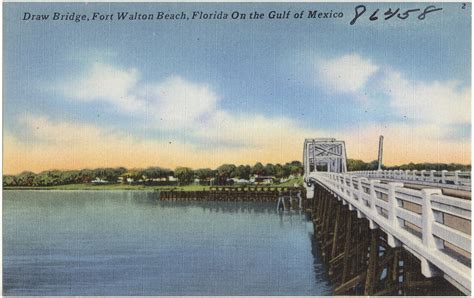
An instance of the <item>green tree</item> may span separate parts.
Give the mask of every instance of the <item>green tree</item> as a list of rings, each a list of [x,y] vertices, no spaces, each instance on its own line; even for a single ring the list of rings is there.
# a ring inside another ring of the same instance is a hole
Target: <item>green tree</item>
[[[368,170],[377,170],[378,168],[378,160],[375,160],[371,161],[368,165],[367,171]]]
[[[179,167],[175,169],[174,173],[177,178],[180,185],[191,184],[189,183],[193,182],[194,174],[193,170],[191,168],[185,167]]]
[[[395,170],[399,169],[404,170],[430,170],[443,171],[441,170],[454,171],[458,170],[465,171],[470,171],[471,169],[471,165],[467,165],[451,163],[452,164],[438,163],[408,163],[410,164],[405,164],[398,166],[387,167],[387,169],[391,170]]]
[[[13,175],[4,175],[3,178],[3,186],[17,186],[17,181],[15,176]]]
[[[369,165],[363,161],[361,160],[347,159],[347,170],[350,171],[363,171],[367,170]]]
[[[275,176],[276,172],[276,169],[274,165],[270,163],[266,164],[264,168],[265,174],[267,176]]]
[[[68,171],[63,171],[58,173],[59,175],[59,179],[58,183],[61,184],[71,184],[78,183],[79,171],[74,170],[70,170]]]
[[[35,173],[27,171],[21,173],[16,177],[17,183],[20,186],[31,186],[33,185],[33,181],[36,175]]]
[[[78,178],[78,182],[81,183],[89,183],[93,180],[95,179],[93,171],[90,169],[83,169],[79,171]]]
[[[200,169],[197,169],[195,172],[196,177],[201,181],[205,181],[211,179],[214,175],[214,171],[209,168],[204,168]]]
[[[289,175],[299,175],[303,173],[303,166],[301,162],[299,161],[293,161],[289,163],[287,163],[283,166],[285,171],[289,173]]]
[[[231,178],[236,177],[236,169],[237,167],[233,164],[224,164],[217,168],[217,172],[220,178],[223,179],[227,179]]]
[[[161,179],[165,178],[167,181],[171,171],[171,170],[159,167],[150,167],[148,168],[140,171],[141,175],[142,176],[143,176],[146,181],[150,181],[154,179]]]
[[[160,171],[156,168],[154,167],[150,167],[148,168],[139,170],[142,177],[144,177],[144,179],[148,181],[149,180],[157,178],[157,172]]]
[[[265,175],[265,169],[262,163],[258,162],[252,167],[251,174],[253,175],[257,175],[261,176]]]
[[[235,176],[241,179],[246,179],[247,181],[250,177],[251,171],[251,167],[248,165],[240,165],[236,168],[235,172]]]
[[[414,170],[416,169],[416,165],[413,163],[409,163],[407,166],[406,164],[404,169],[409,170]],[[403,165],[401,168],[403,169]]]
[[[43,171],[34,177],[32,184],[35,186],[49,186],[54,185],[54,180],[52,176],[50,175],[49,171]]]
[[[95,176],[95,178],[98,178],[109,181],[109,182],[113,182],[117,181],[118,177],[122,175],[126,171],[125,168],[99,168],[94,170]]]
[[[280,178],[285,178],[289,176],[290,174],[290,172],[288,168],[286,168],[280,164],[276,164],[275,167],[275,177]]]

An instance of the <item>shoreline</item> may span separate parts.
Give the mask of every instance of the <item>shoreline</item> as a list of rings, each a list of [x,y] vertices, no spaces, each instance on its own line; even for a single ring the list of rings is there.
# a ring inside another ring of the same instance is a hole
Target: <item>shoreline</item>
[[[266,185],[245,185],[223,186],[211,186],[195,185],[173,186],[133,185],[113,184],[102,185],[82,184],[74,184],[51,186],[3,186],[2,191],[21,190],[62,190],[69,191],[67,190],[101,191],[122,190],[145,191],[183,191],[187,192],[204,191],[210,191],[211,188],[220,187],[235,189],[239,188],[250,189],[258,188],[259,189],[265,188],[266,189],[271,188],[294,187],[295,180],[290,182],[278,184]],[[297,183],[300,187],[299,183]]]
[[[54,186],[36,187],[32,186],[20,187],[11,187],[11,186],[1,188],[5,191],[18,190],[20,191],[25,190],[57,190],[74,191],[78,190],[91,191],[111,191],[115,190],[146,191],[188,191],[205,190],[209,190],[209,187],[199,189],[194,187],[193,188],[185,187],[170,187],[150,186],[136,185],[138,186],[120,185],[90,185],[75,184],[71,185],[64,185]]]

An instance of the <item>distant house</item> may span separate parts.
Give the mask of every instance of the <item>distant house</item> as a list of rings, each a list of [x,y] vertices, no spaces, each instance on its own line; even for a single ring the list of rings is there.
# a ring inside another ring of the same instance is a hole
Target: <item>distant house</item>
[[[251,181],[244,179],[232,178],[229,180],[231,180],[236,184],[249,184],[250,182]]]
[[[173,176],[168,176],[168,181],[177,181],[178,179]]]
[[[250,179],[250,182],[254,184],[272,184],[275,178],[272,176],[262,176],[256,175]]]
[[[110,183],[107,180],[97,177],[95,179],[91,181],[91,183],[96,184],[105,184]]]
[[[231,178],[228,179],[220,177],[221,178],[211,178],[209,181],[209,185],[219,186],[232,185],[234,184],[234,180]]]

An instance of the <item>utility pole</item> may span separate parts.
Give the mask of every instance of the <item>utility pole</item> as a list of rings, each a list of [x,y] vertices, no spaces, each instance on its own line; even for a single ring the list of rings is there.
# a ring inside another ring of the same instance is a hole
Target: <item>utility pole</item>
[[[378,158],[378,171],[379,171],[383,170],[381,169],[383,156],[383,139],[384,139],[383,135],[380,135],[379,139],[379,143]]]

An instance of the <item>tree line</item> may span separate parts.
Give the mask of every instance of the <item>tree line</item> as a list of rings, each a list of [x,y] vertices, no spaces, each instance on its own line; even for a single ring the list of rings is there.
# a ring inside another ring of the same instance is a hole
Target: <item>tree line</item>
[[[440,171],[445,170],[450,171],[454,171],[458,170],[463,171],[471,171],[471,165],[466,165],[454,163],[409,163],[396,166],[388,166],[382,165],[382,170],[419,170],[417,171],[426,170],[433,170]],[[347,167],[348,171],[370,171],[378,169],[378,161],[376,160],[367,163],[361,160],[349,159],[347,161]]]
[[[204,181],[212,179],[216,180],[218,184],[231,178],[245,179],[248,180],[252,175],[267,176],[272,176],[278,178],[283,178],[293,175],[299,175],[303,173],[303,167],[300,161],[293,161],[283,165],[269,163],[264,165],[258,161],[254,166],[246,165],[224,164],[214,169],[206,168],[194,169],[187,167],[178,167],[173,170],[160,167],[151,167],[144,169],[127,169],[123,167],[115,168],[105,168],[74,170],[60,171],[62,170],[51,170],[35,173],[28,171],[23,172],[17,175],[3,175],[3,186],[51,186],[71,184],[79,184],[90,183],[96,179],[99,179],[115,183],[121,176],[123,184],[129,181],[141,181],[144,183],[148,183],[157,179],[168,181],[169,177],[173,177],[177,178],[180,184],[187,184],[191,183],[196,179]]]
[[[144,169],[127,169],[123,167],[115,168],[105,168],[74,170],[61,171],[59,170],[50,170],[37,173],[26,171],[16,175],[3,175],[3,186],[50,186],[72,184],[80,184],[89,183],[98,178],[107,181],[116,183],[121,176],[124,184],[128,181],[141,181],[144,183],[148,183],[157,179],[163,180],[167,184],[169,177],[173,177],[177,178],[180,184],[187,184],[191,183],[196,179],[204,181],[214,180],[216,184],[222,184],[232,178],[249,180],[251,176],[270,176],[278,179],[282,178],[286,178],[292,175],[301,175],[303,172],[303,164],[299,161],[293,161],[283,164],[275,164],[269,163],[265,165],[258,161],[254,166],[246,165],[223,164],[215,169],[206,168],[194,169],[187,167],[179,167],[173,170],[160,167],[151,167]],[[393,170],[445,170],[452,171],[457,170],[470,171],[471,165],[432,163],[410,163],[391,167],[382,166],[382,169]],[[347,171],[355,171],[378,170],[378,161],[365,162],[361,160],[347,159]]]

